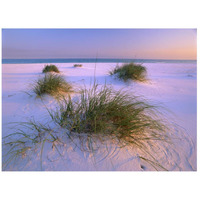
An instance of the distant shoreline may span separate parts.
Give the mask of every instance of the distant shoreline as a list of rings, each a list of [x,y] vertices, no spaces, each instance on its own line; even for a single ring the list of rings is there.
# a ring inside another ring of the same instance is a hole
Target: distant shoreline
[[[56,59],[2,59],[2,64],[22,64],[41,63],[96,63],[94,62],[101,63],[125,63],[129,62],[144,63],[195,63],[198,61],[194,60],[185,60],[159,59],[124,59],[106,58],[68,58],[64,59],[60,58],[58,59],[54,58]]]

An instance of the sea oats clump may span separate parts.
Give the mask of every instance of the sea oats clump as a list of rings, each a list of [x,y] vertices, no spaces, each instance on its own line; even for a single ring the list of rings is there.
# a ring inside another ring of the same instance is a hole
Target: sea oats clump
[[[74,67],[82,67],[82,64],[74,64]]]
[[[46,65],[43,70],[42,72],[44,73],[51,72],[59,73],[59,72],[58,68],[54,65]]]
[[[139,64],[131,63],[127,64],[125,64],[121,66],[117,66],[110,72],[110,76],[111,75],[117,74],[115,75],[120,79],[121,79],[125,81],[129,80],[140,81],[142,82],[146,80],[146,77],[147,71],[145,67]]]
[[[33,92],[38,95],[36,96],[41,96],[45,94],[50,94],[48,95],[56,96],[63,93],[72,92],[72,86],[67,82],[65,80],[63,76],[55,74],[48,73],[43,77],[38,79],[33,85]]]
[[[75,132],[79,134],[84,133],[89,137],[92,136],[103,138],[104,137],[109,137],[114,138],[121,143],[133,144],[142,147],[148,141],[150,142],[154,140],[164,140],[168,137],[165,134],[166,127],[162,120],[158,118],[158,111],[155,106],[150,105],[146,102],[137,97],[131,96],[122,91],[118,92],[114,91],[111,87],[103,86],[99,88],[99,85],[94,85],[90,90],[83,89],[80,94],[80,98],[76,101],[74,101],[70,98],[64,100],[57,111],[53,114],[52,114],[54,121],[71,132]]]

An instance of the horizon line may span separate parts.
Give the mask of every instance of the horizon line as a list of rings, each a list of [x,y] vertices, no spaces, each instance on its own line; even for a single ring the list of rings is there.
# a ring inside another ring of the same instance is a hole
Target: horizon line
[[[83,57],[69,57],[71,58],[67,57],[69,58],[2,58],[2,60],[23,60],[21,59],[25,60],[29,60],[32,59],[39,60],[43,59],[44,60],[62,59],[97,59],[95,60],[102,59],[113,59],[124,60],[128,59],[137,60],[186,60],[197,61],[197,59],[172,59],[168,58],[170,59],[158,58],[115,58],[111,57],[107,58],[103,57],[98,58],[90,57],[87,58]]]

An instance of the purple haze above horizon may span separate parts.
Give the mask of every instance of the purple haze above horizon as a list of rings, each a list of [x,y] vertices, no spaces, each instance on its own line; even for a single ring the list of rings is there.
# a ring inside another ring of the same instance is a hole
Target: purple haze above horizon
[[[197,33],[196,29],[2,29],[2,59],[16,59],[62,58],[124,58],[147,59],[187,59],[196,60],[197,54]]]

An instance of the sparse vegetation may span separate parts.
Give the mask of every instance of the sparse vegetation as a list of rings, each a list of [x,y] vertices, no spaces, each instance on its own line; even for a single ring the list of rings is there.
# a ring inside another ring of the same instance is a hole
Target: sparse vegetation
[[[38,145],[41,146],[40,150],[40,154],[41,168],[42,170],[42,159],[44,144],[47,142],[51,143],[53,146],[55,142],[56,143],[57,139],[55,134],[50,126],[39,123],[33,120],[29,120],[31,121],[25,122],[15,123],[15,129],[13,133],[3,137],[3,146],[5,152],[7,152],[3,154],[3,169],[7,169],[5,168],[10,164],[14,162],[14,165],[21,158],[25,159],[25,158],[29,159],[29,158],[32,154],[36,153]]]
[[[131,80],[129,79],[136,81],[145,81],[146,79],[146,74],[147,72],[145,67],[139,64],[131,63],[127,64],[125,64],[121,66],[116,66],[113,70],[108,73],[111,75],[117,74],[116,75],[119,79],[123,79],[124,81]]]
[[[54,72],[59,73],[59,72],[58,68],[54,65],[46,65],[43,70],[42,72],[45,73],[50,72]]]
[[[44,75],[46,76],[40,78],[33,84],[32,89],[34,93],[38,96],[43,96],[41,95],[48,94],[53,96],[57,96],[67,92],[72,92],[72,86],[68,83],[66,82],[64,78],[60,75],[48,73]]]
[[[70,98],[65,98],[60,102],[60,106],[55,110],[47,110],[49,113],[54,124],[53,128],[34,121],[20,123],[21,127],[12,134],[8,135],[4,139],[14,139],[3,143],[10,148],[7,152],[8,158],[5,162],[7,165],[14,159],[27,155],[33,151],[35,145],[40,145],[41,167],[42,169],[42,159],[43,149],[46,142],[51,143],[53,148],[54,146],[59,153],[56,141],[63,143],[62,139],[62,135],[66,135],[77,147],[78,145],[83,152],[87,146],[87,151],[93,152],[98,146],[98,141],[101,144],[108,140],[115,141],[119,147],[130,145],[139,149],[144,152],[148,159],[144,157],[144,154],[139,155],[140,158],[149,162],[156,170],[159,169],[166,170],[152,155],[150,161],[149,159],[150,152],[148,147],[156,146],[155,140],[163,143],[170,142],[170,138],[167,133],[168,128],[164,121],[160,118],[160,114],[156,107],[148,104],[148,103],[138,97],[133,97],[122,91],[116,92],[112,88],[105,85],[101,87],[94,83],[94,86],[88,90],[83,88],[80,93],[79,99],[73,100]],[[79,138],[78,144],[74,141],[74,137]],[[55,131],[56,127],[60,127],[60,131]],[[21,136],[17,140],[15,136]],[[23,127],[25,127],[25,131],[23,131]]]
[[[74,64],[74,67],[82,67],[82,64]]]

